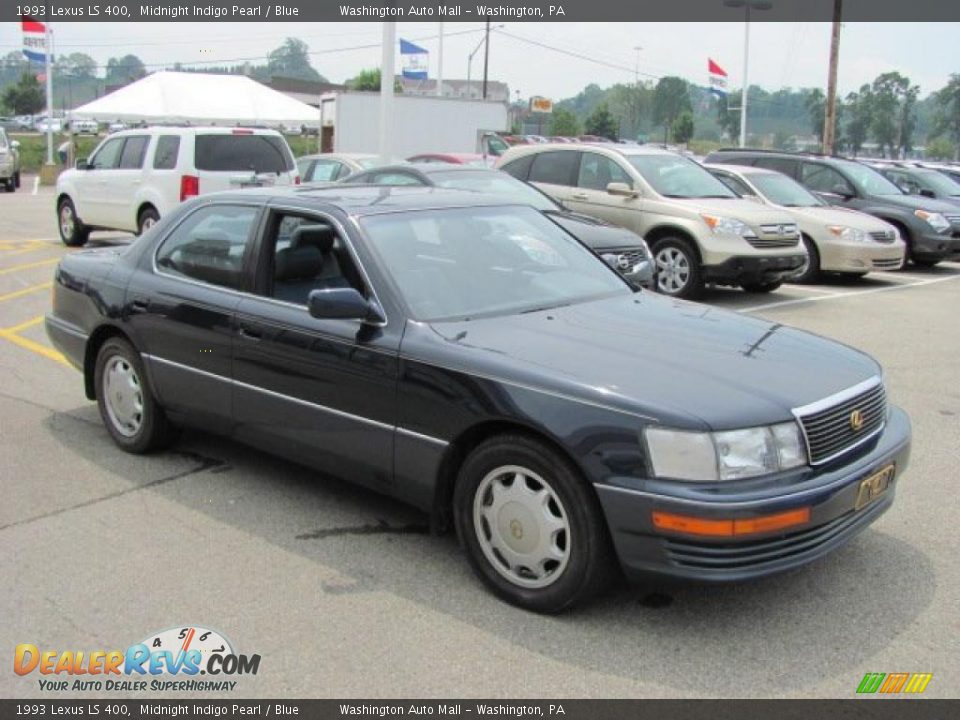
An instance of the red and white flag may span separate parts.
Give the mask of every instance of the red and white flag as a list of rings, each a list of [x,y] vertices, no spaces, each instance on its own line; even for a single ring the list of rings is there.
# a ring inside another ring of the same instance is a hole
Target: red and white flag
[[[727,94],[727,72],[718,64],[713,60],[708,58],[708,81],[710,92],[718,97],[725,97]]]
[[[45,24],[25,16],[22,22],[23,43],[22,50],[25,57],[32,62],[41,63],[45,63],[47,52],[47,41],[46,28]],[[51,64],[53,59],[51,56]]]

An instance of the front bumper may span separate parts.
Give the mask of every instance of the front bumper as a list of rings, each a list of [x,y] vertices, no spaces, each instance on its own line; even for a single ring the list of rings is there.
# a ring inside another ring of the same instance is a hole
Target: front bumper
[[[932,231],[926,232],[915,239],[911,251],[911,256],[923,260],[960,260],[960,227],[955,226],[943,234]]]
[[[901,268],[904,262],[906,246],[901,240],[890,244],[835,242],[826,241],[818,244],[821,269],[828,272],[863,273],[875,270],[896,270]]]
[[[789,484],[779,481],[745,483],[748,489],[715,488],[713,492],[691,489],[684,484],[621,478],[595,485],[621,565],[628,579],[639,580],[654,575],[702,581],[737,581],[768,575],[798,567],[825,555],[867,527],[891,506],[900,476],[908,465],[911,439],[911,423],[903,411],[892,406],[884,431],[861,450],[852,451],[852,459],[812,476],[811,472]],[[663,531],[654,527],[651,514],[656,511],[708,519],[746,519],[785,512],[810,507],[810,521],[800,527],[737,538],[716,538]],[[861,481],[893,462],[897,470],[886,491],[860,510],[854,510]]]
[[[719,264],[711,265],[704,265],[702,269],[703,279],[708,282],[716,282],[724,284],[765,283],[781,281],[793,276],[801,270],[806,260],[806,254],[794,252],[788,255],[770,256],[734,256]]]

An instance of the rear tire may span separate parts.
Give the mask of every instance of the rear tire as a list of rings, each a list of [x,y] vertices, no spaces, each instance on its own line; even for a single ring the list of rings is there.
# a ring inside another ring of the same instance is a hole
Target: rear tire
[[[160,218],[159,213],[151,205],[142,210],[138,218],[138,235],[141,235],[152,227]]]
[[[804,270],[798,275],[790,279],[790,282],[797,283],[815,283],[820,279],[821,273],[819,253],[816,244],[807,236],[802,234],[802,242],[808,254],[807,263]]]
[[[58,223],[61,239],[64,244],[70,247],[76,247],[83,246],[89,239],[90,230],[82,224],[76,214],[75,208],[70,198],[64,198],[58,206]]]
[[[155,400],[140,355],[128,341],[117,336],[105,341],[98,353],[94,372],[95,392],[101,417],[114,442],[124,451],[139,454],[166,447],[176,436],[175,430],[168,420],[162,408]]]
[[[742,284],[742,289],[748,293],[757,294],[768,293],[776,290],[780,288],[783,283],[779,281],[763,283],[746,283]]]
[[[493,593],[509,603],[540,613],[558,613],[586,601],[604,589],[615,575],[615,556],[597,497],[572,464],[555,450],[536,440],[520,435],[504,435],[485,441],[470,454],[459,471],[452,506],[457,533],[472,569]]]
[[[652,254],[657,265],[657,292],[672,297],[687,299],[694,299],[700,296],[703,290],[703,282],[699,257],[691,243],[685,239],[677,237],[666,237],[654,242],[652,249]]]

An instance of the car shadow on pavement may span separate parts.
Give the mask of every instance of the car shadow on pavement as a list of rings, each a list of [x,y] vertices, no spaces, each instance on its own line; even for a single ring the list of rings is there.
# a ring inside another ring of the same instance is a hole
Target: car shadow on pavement
[[[851,684],[857,669],[907,629],[932,601],[936,582],[931,562],[920,549],[881,530],[870,529],[837,551],[807,567],[767,579],[732,586],[620,587],[586,607],[555,617],[540,616],[506,605],[487,593],[469,569],[454,536],[429,536],[427,517],[401,503],[225,439],[188,430],[170,453],[202,460],[196,471],[138,489],[140,479],[131,475],[129,458],[113,446],[92,405],[48,417],[46,428],[70,452],[128,479],[133,491],[154,493],[322,566],[318,578],[334,570],[341,580],[334,584],[318,581],[318,590],[329,595],[389,593],[465,623],[527,651],[588,671],[664,686],[689,694],[745,696],[802,690],[849,670]],[[162,453],[143,459],[161,465],[152,475],[162,477],[171,455]],[[322,653],[324,648],[304,647],[297,652]]]

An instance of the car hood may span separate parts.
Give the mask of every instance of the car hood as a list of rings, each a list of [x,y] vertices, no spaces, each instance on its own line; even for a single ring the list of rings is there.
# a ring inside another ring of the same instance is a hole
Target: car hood
[[[565,212],[548,212],[547,215],[567,231],[593,250],[619,250],[634,249],[642,247],[644,243],[641,237],[629,230],[596,220],[588,216]]]
[[[888,231],[894,229],[890,224],[871,215],[850,209],[836,207],[815,206],[811,207],[797,207],[783,208],[802,224],[813,223],[823,226],[830,225],[840,225],[868,232]]]
[[[913,195],[905,195],[884,195],[870,196],[867,200],[873,203],[880,203],[902,207],[912,210],[920,209],[932,213],[945,213],[956,214],[956,205],[949,202]]]
[[[780,208],[766,206],[758,203],[737,198],[726,199],[716,198],[668,198],[669,202],[675,203],[695,213],[703,213],[733,218],[753,226],[765,224],[781,224],[794,222],[789,214]]]
[[[791,409],[820,400],[880,374],[879,365],[866,354],[838,343],[780,324],[644,292],[542,311],[477,320],[411,323],[404,337],[403,354],[410,358],[496,379],[651,418],[676,427],[721,430],[791,420]]]

